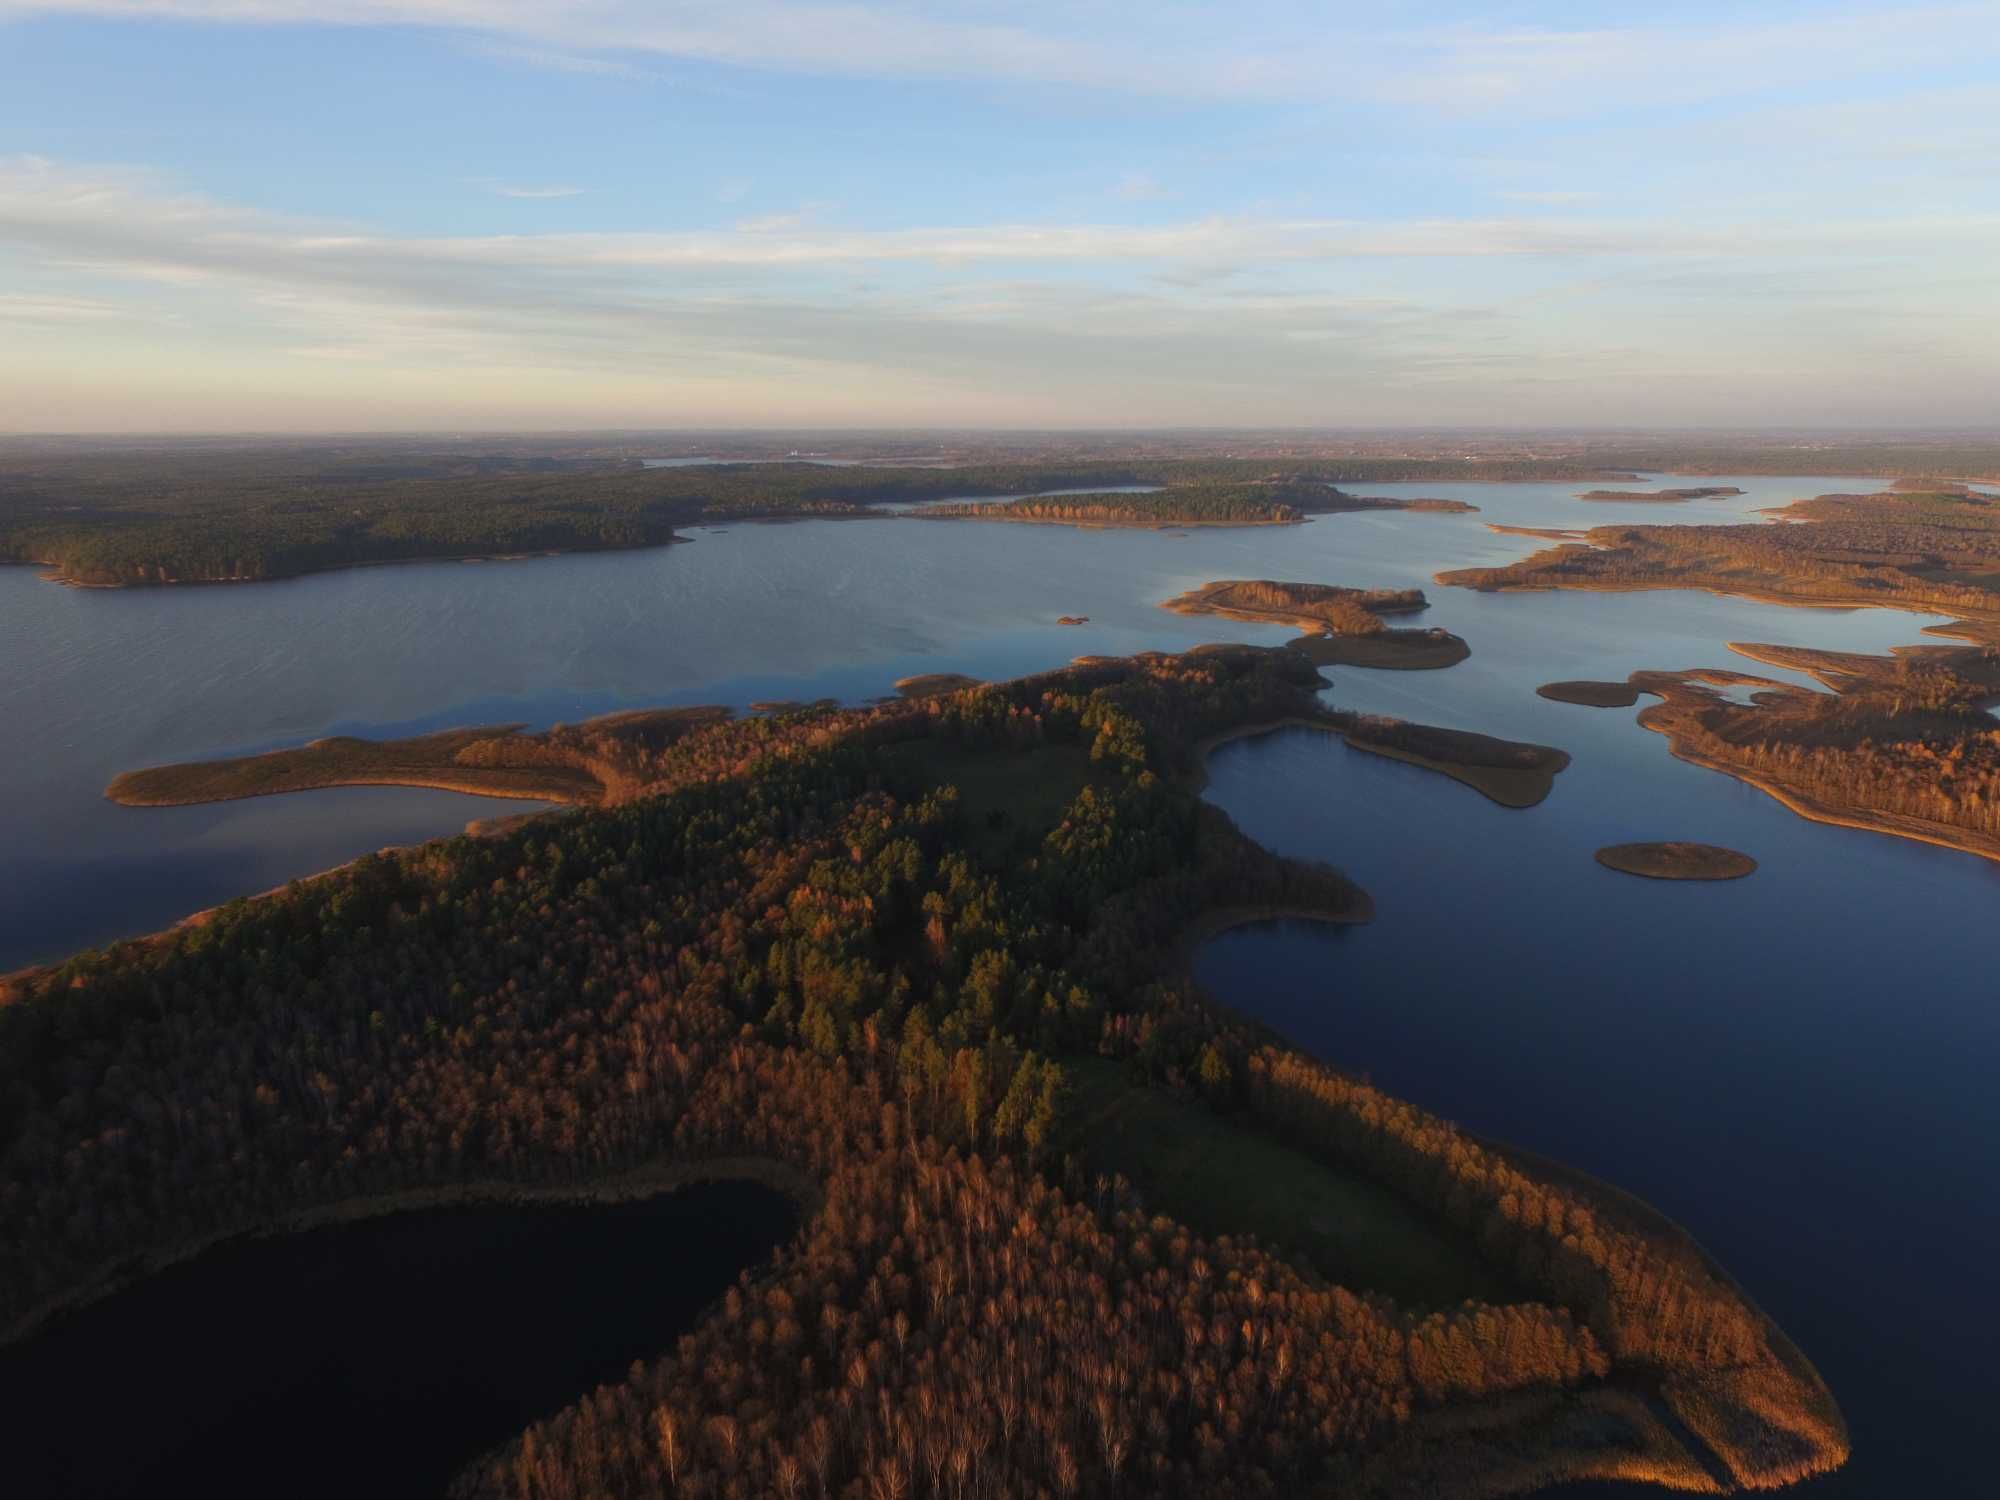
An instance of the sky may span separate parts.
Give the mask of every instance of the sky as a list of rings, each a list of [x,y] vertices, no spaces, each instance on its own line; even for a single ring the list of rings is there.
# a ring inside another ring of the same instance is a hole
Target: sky
[[[2000,422],[2000,3],[1451,3],[1447,0],[847,0],[0,0],[0,431],[269,431],[814,426],[1969,426]]]

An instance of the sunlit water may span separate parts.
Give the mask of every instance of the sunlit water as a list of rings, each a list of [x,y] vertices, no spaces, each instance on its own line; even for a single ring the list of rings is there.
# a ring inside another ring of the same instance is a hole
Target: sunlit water
[[[1472,658],[1442,673],[1328,671],[1332,703],[1562,746],[1576,757],[1541,808],[1508,812],[1455,784],[1300,731],[1228,746],[1214,758],[1211,796],[1272,848],[1334,860],[1375,894],[1379,919],[1366,929],[1258,928],[1226,934],[1203,949],[1198,971],[1211,990],[1322,1054],[1479,1131],[1544,1151],[1636,1190],[1700,1236],[1819,1363],[1855,1425],[1856,1463],[1816,1492],[1840,1496],[1977,1494],[1975,1437],[1993,1395],[1986,1271],[2000,1256],[1991,1184],[2000,1174],[1999,1035],[1985,934],[2000,888],[2000,867],[1940,849],[1806,823],[1735,780],[1681,764],[1625,710],[1592,710],[1537,699],[1537,683],[1657,668],[1728,667],[1811,686],[1811,679],[1729,654],[1731,639],[1872,652],[1918,640],[1926,615],[1789,609],[1694,593],[1481,595],[1431,584],[1436,569],[1505,563],[1543,544],[1485,530],[1484,521],[1539,527],[1733,522],[1801,496],[1877,488],[1866,478],[1700,479],[1749,491],[1732,499],[1649,505],[1578,502],[1573,484],[1349,486],[1358,492],[1466,498],[1480,516],[1362,513],[1283,528],[1162,533],[894,520],[727,526],[670,549],[511,563],[370,568],[263,586],[120,592],[60,590],[23,569],[0,570],[0,740],[13,794],[0,810],[0,969],[169,922],[191,910],[515,805],[423,791],[355,789],[169,811],[118,809],[99,794],[120,769],[300,742],[329,732],[398,733],[467,722],[552,723],[639,704],[876,697],[904,675],[945,670],[1002,678],[1091,654],[1289,637],[1288,630],[1166,614],[1157,602],[1212,578],[1247,576],[1429,590],[1431,623],[1467,638]],[[1718,886],[1646,882],[1599,869],[1594,848],[1639,839],[1696,839],[1743,849],[1763,866],[1750,880]]]

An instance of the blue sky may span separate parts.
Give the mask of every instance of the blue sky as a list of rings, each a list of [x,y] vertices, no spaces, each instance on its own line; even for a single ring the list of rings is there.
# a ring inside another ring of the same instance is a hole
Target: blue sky
[[[2000,4],[1679,4],[1661,21],[1609,4],[858,0],[841,6],[761,0],[0,0],[0,430],[196,430],[671,425],[1991,424],[2000,417]]]

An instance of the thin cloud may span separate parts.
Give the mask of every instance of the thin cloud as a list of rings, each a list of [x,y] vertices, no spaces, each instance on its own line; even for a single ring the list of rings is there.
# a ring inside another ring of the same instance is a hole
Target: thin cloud
[[[192,359],[261,372],[254,384],[304,396],[342,378],[371,401],[391,382],[429,402],[476,389],[489,412],[597,400],[598,420],[620,400],[700,398],[788,420],[837,399],[882,420],[1304,420],[1329,407],[1358,422],[1484,411],[1494,418],[1557,416],[1532,391],[1587,392],[1563,420],[1623,416],[1644,402],[1655,420],[1690,420],[1775,391],[1821,392],[1848,367],[1944,420],[1991,386],[1961,378],[1993,361],[1971,324],[1938,329],[1919,361],[1872,322],[1833,361],[1785,319],[1836,272],[1886,308],[1924,295],[1908,267],[1977,267],[2000,257],[2000,218],[1709,224],[1537,218],[1399,221],[1200,219],[1165,225],[969,225],[897,230],[786,228],[744,232],[408,237],[280,217],[166,190],[140,174],[0,159],[0,264],[21,303],[189,314]],[[1673,292],[1644,286],[1664,262],[1693,269],[1770,268],[1771,291],[1736,305],[1727,324],[1689,320]],[[1608,291],[1573,303],[1529,305],[1498,290],[1517,263],[1528,286],[1560,273],[1603,277]],[[0,394],[45,380],[47,360],[75,358],[76,336],[43,330],[36,356],[0,357]],[[1691,360],[1710,374],[1679,394],[1648,381]],[[118,377],[138,381],[163,347],[151,329]],[[1642,371],[1605,353],[1612,328],[1621,348],[1657,344]],[[1484,293],[1448,258],[1483,257]],[[1943,392],[1934,371],[1958,370]]]
[[[74,298],[0,294],[0,322],[72,323],[110,321],[124,316],[122,310],[113,304]]]
[[[1964,65],[2000,55],[2000,0],[1816,7],[1768,21],[1748,14],[1730,20],[1575,28],[1406,27],[1277,0],[1247,0],[1222,18],[1201,7],[1168,7],[1117,0],[1079,7],[1034,2],[1000,9],[978,0],[853,0],[844,4],[796,0],[0,0],[0,19],[49,14],[264,25],[304,24],[419,27],[470,36],[534,65],[598,72],[628,69],[634,57],[651,56],[786,73],[1042,83],[1192,99],[1324,98],[1328,92],[1461,114],[1504,109],[1514,114],[1574,115],[1666,98],[1682,102],[1936,64]]]

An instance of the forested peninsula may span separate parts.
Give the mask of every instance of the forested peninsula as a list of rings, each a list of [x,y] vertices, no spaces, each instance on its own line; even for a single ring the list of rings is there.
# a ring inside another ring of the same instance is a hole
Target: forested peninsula
[[[1772,510],[1773,522],[1718,526],[1603,526],[1507,566],[1444,571],[1435,576],[1440,584],[1492,591],[1547,588],[1607,590],[1698,588],[1786,604],[1833,606],[1889,606],[1961,615],[1969,627],[1949,632],[1988,640],[2000,624],[2000,500],[1967,489],[1909,490],[1900,488],[1868,495],[1830,494]]]
[[[484,796],[596,805],[628,792],[641,762],[687,732],[730,715],[726,708],[701,707],[616,713],[535,734],[522,734],[520,724],[462,728],[383,742],[342,735],[252,756],[183,763],[122,773],[105,790],[110,801],[137,807],[185,805],[340,786],[387,785],[438,788]]]
[[[1324,721],[1317,671],[1295,650],[1233,647],[1107,662],[915,700],[701,721],[621,742],[619,776],[596,805],[499,834],[386,852],[161,934],[9,978],[0,1008],[0,1327],[20,1338],[51,1313],[227,1235],[460,1193],[628,1190],[631,1173],[753,1162],[803,1199],[803,1226],[766,1275],[742,1283],[685,1339],[470,1467],[459,1492],[530,1500],[589,1495],[1030,1495],[1352,1493],[1487,1497],[1575,1477],[1619,1477],[1699,1490],[1775,1486],[1838,1466],[1849,1446],[1838,1408],[1808,1363],[1684,1233],[1619,1192],[1477,1138],[1279,1043],[1213,1004],[1178,968],[1179,938],[1215,911],[1366,918],[1368,897],[1334,871],[1270,856],[1193,793],[1203,746],[1263,724]],[[1300,1221],[1303,1201],[1373,1216],[1369,1235],[1325,1234]],[[1162,1151],[1207,1164],[1207,1177],[1145,1171]]]
[[[1321,481],[1271,479],[1242,483],[1173,483],[1154,493],[1073,493],[989,503],[930,505],[909,514],[922,519],[992,521],[1098,527],[1137,527],[1146,528],[1299,524],[1313,516],[1367,511],[1474,512],[1478,507],[1458,501],[1353,496]]]
[[[1986,708],[2000,699],[2000,652],[1992,648],[1910,648],[1888,658],[1739,643],[1731,649],[1766,662],[1815,673],[1834,690],[1824,693],[1742,673],[1714,670],[1635,673],[1631,685],[1662,700],[1640,711],[1638,723],[1667,736],[1676,757],[1732,775],[1769,793],[1808,819],[1910,838],[2000,860],[2000,726]],[[1716,687],[1751,688],[1750,703],[1736,702]]]
[[[155,454],[38,452],[12,457],[0,447],[0,560],[42,565],[53,580],[89,588],[264,581],[346,567],[409,561],[500,558],[659,546],[683,539],[676,528],[733,522],[888,517],[890,504],[1141,485],[1161,486],[1164,497],[1098,495],[1105,510],[1092,524],[1263,524],[1353,508],[1465,509],[1456,502],[1376,500],[1338,494],[1342,480],[1603,477],[1599,466],[1564,460],[1529,464],[1442,460],[1106,459],[919,467],[770,462],[647,468],[634,458],[350,452],[345,449],[270,450],[253,448]],[[983,518],[980,510],[947,506],[921,512],[937,518]],[[1003,519],[1046,519],[1019,509]]]

